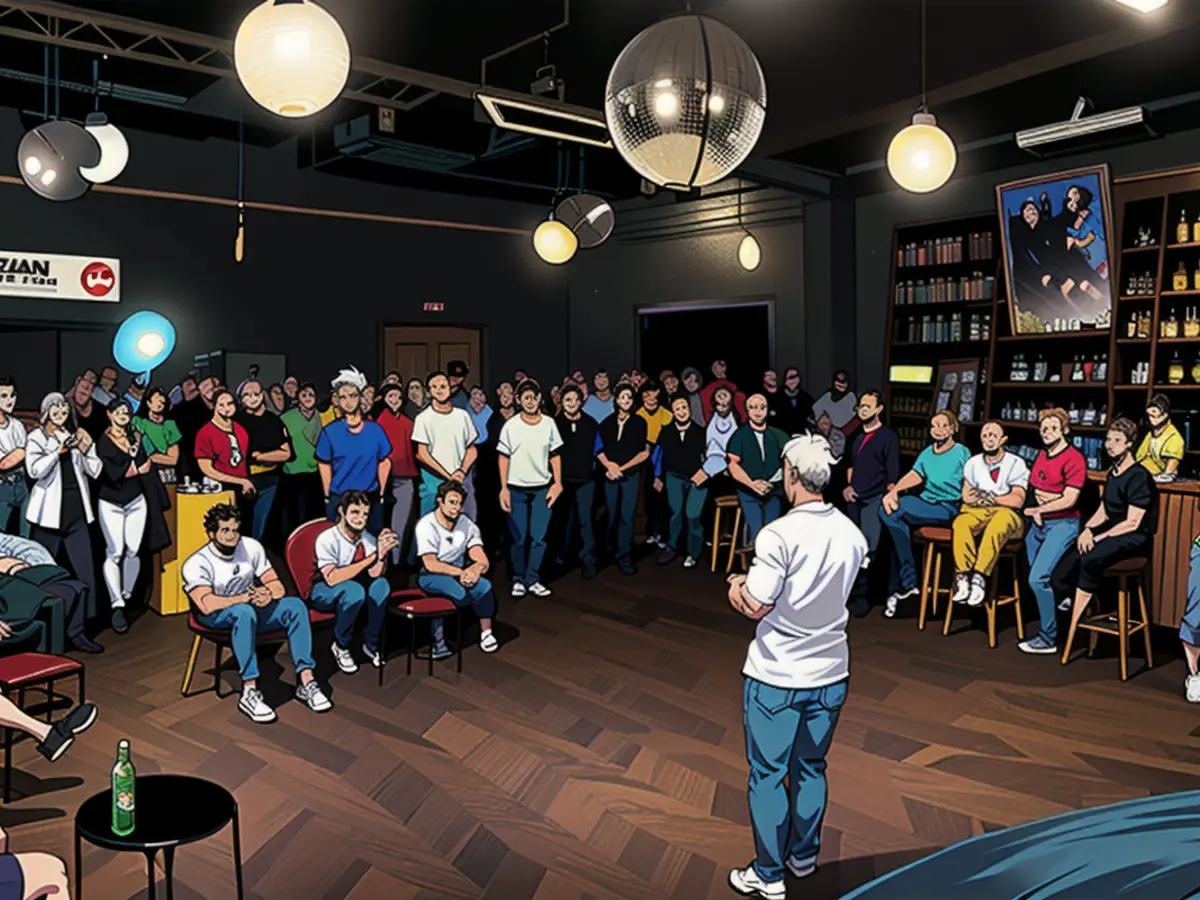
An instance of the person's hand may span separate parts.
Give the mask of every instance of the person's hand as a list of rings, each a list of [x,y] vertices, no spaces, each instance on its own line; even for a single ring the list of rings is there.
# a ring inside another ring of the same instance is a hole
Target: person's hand
[[[86,454],[92,446],[93,442],[91,437],[84,429],[80,428],[75,435],[78,449],[82,453]]]
[[[399,545],[399,539],[395,532],[390,529],[384,529],[378,536],[376,556],[378,561],[382,562],[386,561],[389,553]]]
[[[753,490],[761,496],[765,496],[773,490],[772,485],[766,480],[759,479],[753,482],[752,485]]]
[[[653,483],[653,487],[655,491],[661,493],[664,488],[664,481],[660,478],[655,478]]]
[[[882,507],[886,515],[892,515],[898,510],[899,502],[899,495],[894,489],[887,492],[884,496],[882,502]]]
[[[854,502],[858,499],[858,495],[851,486],[847,486],[843,492],[843,496],[846,502]]]
[[[481,567],[478,563],[474,563],[464,570],[460,580],[460,584],[465,587],[471,587],[477,584],[481,575]]]
[[[499,501],[502,511],[511,515],[512,510],[511,491],[506,487],[501,489],[499,496]]]
[[[702,468],[691,477],[691,482],[694,486],[699,487],[707,481],[709,476]]]
[[[251,605],[260,608],[267,606],[272,600],[271,592],[266,588],[262,586],[253,586],[249,592],[248,599]]]
[[[248,479],[241,479],[234,483],[243,490],[243,492],[248,496],[252,496],[256,494],[256,489],[253,483]]]
[[[547,508],[551,508],[562,494],[563,490],[561,484],[554,483],[550,486],[547,492],[546,501]]]
[[[619,465],[611,461],[606,464],[606,476],[609,480],[614,481],[619,480],[623,474]]]
[[[249,454],[251,462],[258,463],[261,461],[262,454],[258,451],[253,451]]]
[[[16,571],[21,564],[19,559],[9,557],[0,559],[0,575],[9,575]]]
[[[1094,549],[1096,542],[1095,536],[1090,528],[1085,528],[1080,534],[1077,540],[1077,549],[1080,555],[1085,555]]]
[[[138,470],[139,474],[143,475],[148,474],[151,470],[152,465],[150,461],[147,460]]]
[[[740,585],[745,583],[746,579],[746,575],[742,574],[732,574],[727,577],[727,583],[731,585]]]
[[[1029,507],[1024,510],[1024,515],[1029,518],[1031,518],[1038,527],[1042,527],[1043,523],[1043,518],[1040,507]]]
[[[460,469],[453,471],[450,477],[453,481],[460,483],[460,484],[464,482],[465,478],[465,473]]]

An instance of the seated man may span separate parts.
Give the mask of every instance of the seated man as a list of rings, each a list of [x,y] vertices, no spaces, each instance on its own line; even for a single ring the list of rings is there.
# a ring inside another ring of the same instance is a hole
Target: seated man
[[[66,898],[70,896],[70,889],[64,861],[55,855],[43,852],[21,853],[8,853],[8,835],[0,827],[0,900],[39,900],[43,898]]]
[[[1188,674],[1185,679],[1185,696],[1189,703],[1200,703],[1200,534],[1192,543],[1190,554],[1190,566],[1187,589],[1187,602],[1180,626],[1179,633],[1188,668]]]
[[[85,635],[86,587],[83,582],[72,578],[68,571],[58,566],[47,549],[36,541],[10,534],[0,534],[0,624],[8,633],[0,632],[0,637],[7,638],[25,628],[40,615],[44,605],[55,598],[61,598],[64,607],[63,626],[66,640],[75,651],[100,654],[104,648]],[[57,652],[56,647],[62,635],[52,635],[48,652]]]
[[[1144,437],[1135,454],[1135,460],[1160,480],[1173,480],[1184,457],[1185,444],[1182,436],[1170,419],[1171,409],[1170,402],[1165,394],[1157,393],[1150,400],[1146,407],[1146,418],[1151,428]]]
[[[353,674],[358,669],[350,650],[355,625],[362,607],[367,604],[367,620],[362,651],[376,669],[383,665],[378,650],[391,589],[385,577],[388,556],[400,544],[396,533],[389,529],[382,530],[377,542],[366,530],[371,511],[370,498],[364,493],[352,490],[342,493],[337,501],[337,523],[321,533],[315,544],[316,566],[320,577],[313,585],[309,603],[317,610],[336,613],[335,632],[332,653],[342,673]]]
[[[231,631],[231,643],[243,685],[238,708],[255,723],[274,722],[277,713],[266,703],[256,684],[258,676],[257,641],[258,633],[285,632],[298,679],[296,697],[315,712],[326,712],[333,707],[314,679],[311,626],[307,608],[298,597],[285,597],[283,586],[259,542],[241,535],[241,513],[233,504],[217,504],[203,518],[209,542],[187,559],[182,568],[183,586],[197,614],[197,621],[206,628]]]
[[[72,745],[76,736],[90,728],[97,718],[97,709],[92,703],[82,703],[65,716],[53,723],[45,722],[34,719],[6,697],[0,694],[0,728],[24,732],[38,740],[37,751],[50,762],[56,762]],[[0,876],[2,875],[2,864],[0,864]],[[4,882],[0,877],[0,888]],[[0,891],[0,900],[4,899]]]
[[[418,578],[418,586],[428,594],[447,598],[459,606],[471,605],[479,618],[481,627],[480,648],[489,654],[498,650],[498,642],[492,631],[496,603],[491,583],[485,576],[490,566],[478,527],[461,512],[467,498],[465,487],[457,481],[444,481],[437,487],[435,509],[417,522],[414,534],[416,550],[424,568]],[[440,627],[435,627],[433,654],[435,658],[444,658],[450,654]]]
[[[763,394],[753,394],[746,400],[745,407],[749,421],[734,433],[726,448],[730,475],[737,484],[737,493],[746,524],[750,544],[754,543],[760,530],[782,515],[782,481],[781,454],[789,439],[786,433],[768,424],[768,402]]]
[[[1005,450],[1007,438],[1003,425],[995,420],[982,425],[981,435],[982,453],[970,458],[963,468],[962,507],[952,526],[952,548],[957,572],[952,598],[953,602],[979,606],[985,601],[988,581],[995,567],[1000,552],[1008,541],[1021,538],[1023,531],[1022,511],[1029,483],[1029,469],[1022,458]]]
[[[919,454],[912,470],[907,473],[884,495],[880,516],[893,542],[893,558],[889,576],[891,585],[884,612],[885,617],[895,617],[900,602],[910,599],[918,595],[916,566],[912,548],[912,529],[928,526],[949,527],[958,514],[963,480],[963,468],[970,456],[969,450],[955,441],[959,425],[956,416],[950,410],[939,410],[930,418],[930,432],[933,443]],[[921,489],[918,495],[899,495],[917,488]]]

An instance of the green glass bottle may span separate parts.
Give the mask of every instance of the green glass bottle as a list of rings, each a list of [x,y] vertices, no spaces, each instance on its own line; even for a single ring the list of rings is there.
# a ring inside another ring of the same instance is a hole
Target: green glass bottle
[[[112,771],[113,823],[113,831],[115,835],[124,836],[131,834],[135,827],[135,768],[131,760],[129,740],[122,739],[119,743],[117,759]]]

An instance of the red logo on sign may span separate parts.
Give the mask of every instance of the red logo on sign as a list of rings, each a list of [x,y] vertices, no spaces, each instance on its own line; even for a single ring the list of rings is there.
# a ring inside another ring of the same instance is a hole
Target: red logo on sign
[[[108,264],[101,262],[93,262],[85,267],[81,276],[81,285],[88,294],[97,297],[103,297],[110,293],[116,284],[116,276]]]

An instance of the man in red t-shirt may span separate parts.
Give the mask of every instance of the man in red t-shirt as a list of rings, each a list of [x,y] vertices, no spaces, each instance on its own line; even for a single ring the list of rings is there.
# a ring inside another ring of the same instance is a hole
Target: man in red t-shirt
[[[232,393],[222,388],[214,397],[212,419],[200,428],[195,440],[195,456],[199,468],[206,477],[221,484],[238,488],[243,499],[254,495],[255,489],[249,478],[249,471],[246,457],[249,451],[249,438],[245,428],[232,420],[238,409]]]

